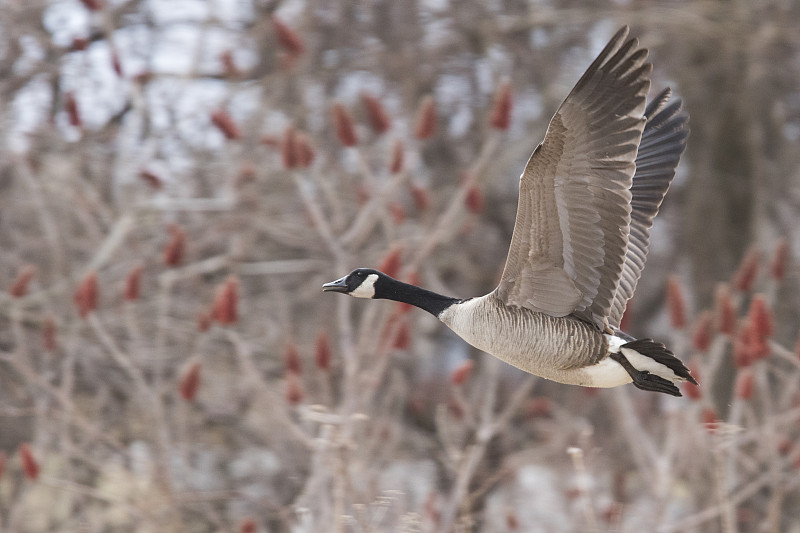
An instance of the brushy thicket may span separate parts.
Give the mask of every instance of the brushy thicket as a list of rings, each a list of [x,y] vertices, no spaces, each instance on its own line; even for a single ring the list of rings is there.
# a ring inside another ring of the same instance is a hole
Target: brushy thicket
[[[691,98],[741,72],[740,63],[705,59],[708,47],[731,59],[738,51],[708,43],[740,39],[743,21],[764,21],[745,49],[756,59],[798,57],[797,13],[777,2],[720,20],[711,4],[693,4],[669,17],[647,2],[633,22],[611,5],[602,12],[466,2],[451,11],[436,3],[241,3],[228,10],[191,3],[169,10],[150,3],[83,1],[74,5],[36,3],[0,11],[0,111],[5,129],[0,158],[0,525],[2,531],[297,531],[789,531],[800,527],[800,372],[796,245],[798,156],[790,141],[800,113],[791,99],[762,120],[784,121],[778,134],[754,119],[744,141],[725,136],[747,108],[776,100],[751,89],[715,96],[706,107]],[[675,184],[654,233],[654,256],[626,320],[632,333],[659,337],[690,365],[700,384],[676,399],[633,389],[593,390],[548,383],[472,350],[433,318],[406,305],[322,295],[321,285],[363,265],[456,297],[483,294],[496,285],[513,226],[517,175],[560,100],[616,26],[628,22],[655,52],[656,76],[675,75],[692,117],[693,138]],[[717,24],[715,35],[699,32],[683,45],[658,42],[673,26]],[[721,215],[739,238],[720,238],[715,205],[737,206]],[[673,75],[663,65],[677,68],[684,59],[697,70]],[[732,186],[715,190],[709,182],[722,173]],[[731,153],[746,165],[725,171]],[[669,216],[681,203],[692,212]],[[753,189],[752,174],[767,184]]]

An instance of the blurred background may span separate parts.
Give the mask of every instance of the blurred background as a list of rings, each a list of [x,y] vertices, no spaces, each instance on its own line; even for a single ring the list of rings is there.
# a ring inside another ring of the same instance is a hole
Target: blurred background
[[[141,0],[5,1],[0,4],[0,476],[0,530],[21,532],[276,531],[800,531],[800,299],[795,251],[800,249],[800,4],[790,1],[636,1],[414,0],[375,1]],[[625,23],[651,53],[653,92],[670,86],[691,116],[689,145],[653,230],[648,265],[625,319],[629,333],[663,340],[691,367],[701,384],[677,399],[633,389],[589,390],[535,379],[469,347],[428,314],[388,302],[365,302],[321,292],[321,285],[365,265],[452,296],[467,297],[492,291],[502,269],[516,213],[518,176],[562,99],[612,35]]]

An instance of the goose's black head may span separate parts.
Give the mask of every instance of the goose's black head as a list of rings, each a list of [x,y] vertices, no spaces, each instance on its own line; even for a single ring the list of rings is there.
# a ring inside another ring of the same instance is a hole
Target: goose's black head
[[[346,276],[337,280],[323,285],[323,291],[339,292],[360,298],[377,299],[387,299],[407,303],[420,308],[438,317],[443,311],[460,300],[435,293],[407,283],[401,282],[375,269],[363,268],[357,268]]]
[[[359,268],[354,270],[346,276],[335,281],[323,285],[323,291],[339,292],[360,298],[381,298],[381,281],[392,280],[388,276],[374,269],[364,268]]]

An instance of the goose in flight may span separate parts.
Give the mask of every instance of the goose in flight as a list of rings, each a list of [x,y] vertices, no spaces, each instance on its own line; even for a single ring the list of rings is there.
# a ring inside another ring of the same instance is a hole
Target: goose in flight
[[[614,387],[631,382],[640,389],[681,396],[676,383],[686,381],[697,384],[686,367],[663,344],[649,339],[636,339],[618,329],[626,304],[633,295],[646,260],[651,226],[673,177],[688,136],[688,117],[678,99],[671,100],[668,88],[646,105],[652,67],[646,60],[648,52],[623,28],[617,32],[576,84],[550,121],[544,140],[534,150],[520,178],[518,207],[510,247],[499,286],[487,295],[465,299],[452,298],[398,281],[375,269],[359,268],[342,278],[324,285],[322,289],[362,298],[387,299],[408,303],[430,312],[471,345],[529,373],[558,382],[591,387]]]

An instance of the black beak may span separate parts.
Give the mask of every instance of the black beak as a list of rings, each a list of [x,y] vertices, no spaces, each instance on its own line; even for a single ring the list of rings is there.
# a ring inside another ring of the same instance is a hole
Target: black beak
[[[335,281],[327,283],[323,285],[323,292],[336,292],[345,293],[349,290],[346,284],[346,277],[343,277]]]

